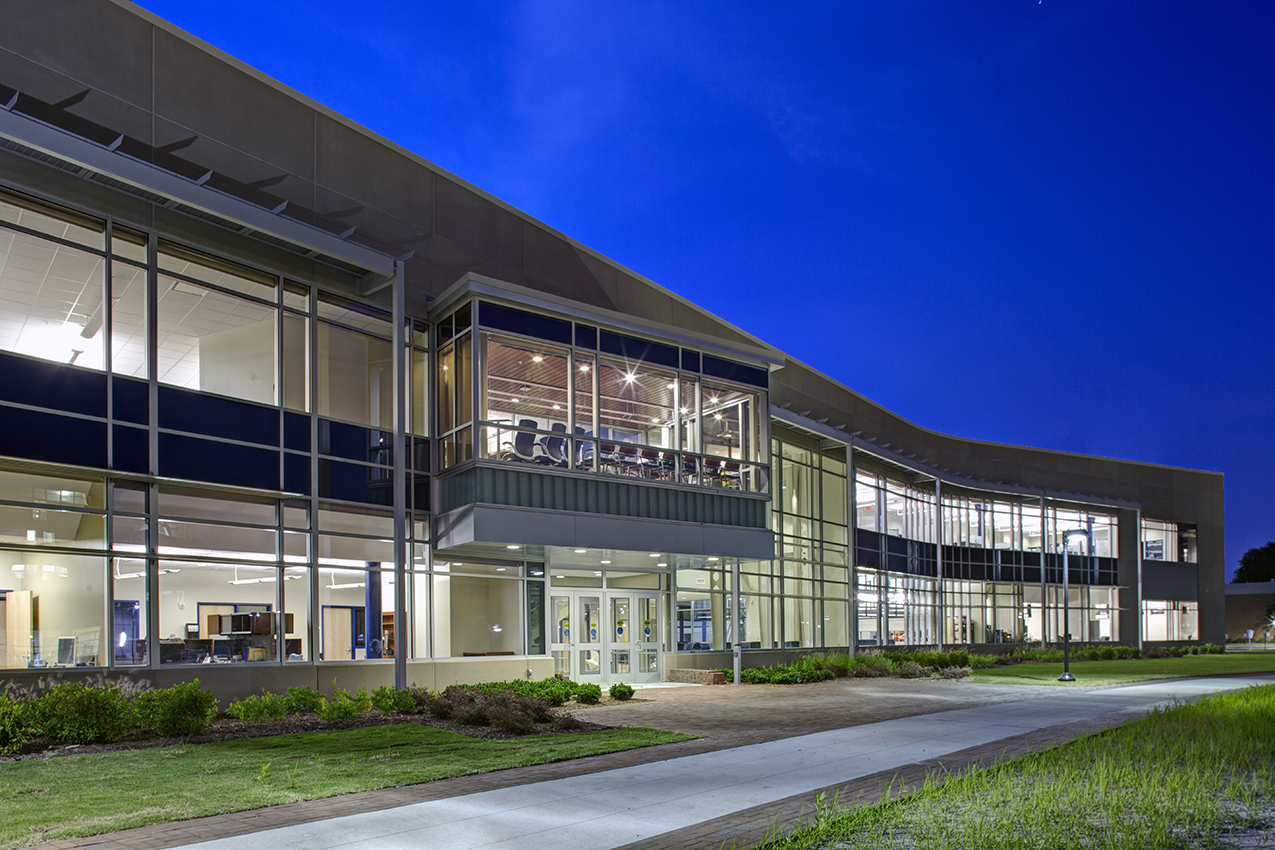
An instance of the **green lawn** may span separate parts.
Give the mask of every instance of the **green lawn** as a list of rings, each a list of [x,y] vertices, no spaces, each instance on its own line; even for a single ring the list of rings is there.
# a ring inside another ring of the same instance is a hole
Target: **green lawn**
[[[1040,848],[1102,848],[1106,850],[1167,850],[1171,848],[1236,846],[1224,840],[1248,829],[1245,847],[1269,846],[1275,835],[1268,808],[1275,796],[1275,685],[1266,685],[1171,707],[1126,725],[1037,754],[957,777],[941,785],[931,778],[911,797],[848,811],[825,802],[809,824],[765,846],[777,850],[885,850],[909,848],[978,848],[982,850],[1036,850]]]
[[[629,728],[570,734],[535,736],[494,741],[472,738],[420,725],[402,724],[296,734],[213,743],[0,763],[0,849],[164,822],[509,768],[577,758],[683,740],[692,736],[646,728]]]
[[[1078,686],[1118,683],[1144,680],[1207,675],[1275,673],[1275,652],[1252,652],[1188,656],[1179,658],[1100,661],[1072,661],[1071,670]],[[1063,673],[1063,663],[1027,663],[973,670],[969,681],[1009,684],[1032,684],[1063,685],[1056,680]]]

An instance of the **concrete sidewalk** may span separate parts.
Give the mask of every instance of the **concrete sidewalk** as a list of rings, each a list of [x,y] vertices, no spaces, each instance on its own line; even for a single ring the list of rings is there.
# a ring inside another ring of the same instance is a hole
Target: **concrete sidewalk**
[[[1055,727],[1118,722],[1172,701],[1272,681],[1268,675],[1184,680],[1095,689],[1047,688],[1022,689],[1021,696],[985,705],[882,721],[632,766],[305,823],[255,833],[252,839],[236,836],[183,846],[220,850],[243,847],[247,840],[279,848],[394,850],[398,848],[507,848],[556,850],[614,848],[649,840],[672,832],[670,846],[682,846],[674,832],[857,779],[939,759],[950,754]]]

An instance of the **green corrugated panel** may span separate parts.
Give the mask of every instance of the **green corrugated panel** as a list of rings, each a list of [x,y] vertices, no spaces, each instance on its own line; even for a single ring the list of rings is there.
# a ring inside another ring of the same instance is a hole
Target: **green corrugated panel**
[[[739,527],[764,528],[769,502],[738,497],[720,493],[695,492],[648,486],[634,482],[580,479],[525,470],[484,467],[471,468],[446,476],[443,481],[444,510],[451,510],[466,504],[481,503],[680,521]]]

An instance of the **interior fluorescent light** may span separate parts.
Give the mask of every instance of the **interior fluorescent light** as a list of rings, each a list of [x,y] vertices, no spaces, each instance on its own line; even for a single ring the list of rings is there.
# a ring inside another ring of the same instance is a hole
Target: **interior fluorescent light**
[[[348,589],[361,588],[367,585],[361,581],[356,583],[328,584],[327,589]]]

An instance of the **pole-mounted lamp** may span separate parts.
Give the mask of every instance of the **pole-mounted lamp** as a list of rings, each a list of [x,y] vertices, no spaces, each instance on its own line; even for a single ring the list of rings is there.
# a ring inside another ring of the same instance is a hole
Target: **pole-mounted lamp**
[[[1070,635],[1069,624],[1069,585],[1068,546],[1069,540],[1074,536],[1085,537],[1088,541],[1090,532],[1085,529],[1072,529],[1064,532],[1062,565],[1064,600],[1063,636],[1064,660],[1064,671],[1057,681],[1064,682],[1076,682],[1075,678],[1070,672],[1069,639]]]

